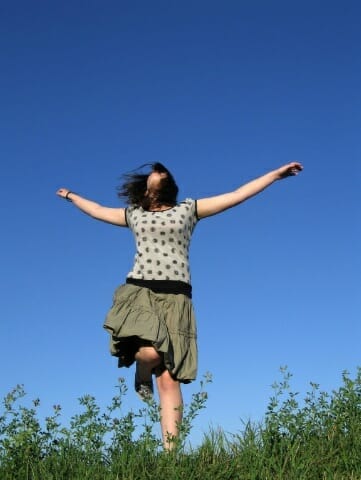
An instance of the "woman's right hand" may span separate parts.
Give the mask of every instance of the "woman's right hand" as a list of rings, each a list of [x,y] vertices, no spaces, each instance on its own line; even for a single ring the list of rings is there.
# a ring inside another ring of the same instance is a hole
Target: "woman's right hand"
[[[72,191],[68,189],[63,187],[63,188],[58,189],[56,193],[58,196],[71,202],[79,209],[88,215],[98,220],[104,221],[104,222],[119,226],[127,226],[124,208],[111,208],[103,206],[91,200],[89,200]]]

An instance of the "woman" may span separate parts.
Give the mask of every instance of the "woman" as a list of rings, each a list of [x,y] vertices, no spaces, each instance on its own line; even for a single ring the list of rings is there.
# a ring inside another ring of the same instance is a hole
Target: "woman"
[[[109,208],[88,200],[65,188],[58,189],[57,195],[68,200],[85,213],[96,219],[112,224],[130,228],[135,236],[136,250],[133,269],[127,275],[126,283],[116,290],[112,307],[108,314],[104,326],[111,336],[111,353],[119,358],[119,366],[129,366],[136,361],[135,390],[143,400],[148,400],[153,394],[152,376],[155,375],[160,400],[162,436],[165,448],[172,448],[171,439],[176,437],[182,416],[182,397],[180,384],[192,381],[196,377],[197,361],[196,328],[191,297],[192,292],[188,256],[190,239],[197,221],[235,206],[256,195],[278,180],[299,174],[303,166],[297,162],[292,162],[245,184],[234,191],[216,196],[197,200],[187,199],[183,202],[177,203],[178,188],[171,173],[160,163],[153,164],[150,172],[146,174],[127,174],[118,196],[127,198],[128,208]]]

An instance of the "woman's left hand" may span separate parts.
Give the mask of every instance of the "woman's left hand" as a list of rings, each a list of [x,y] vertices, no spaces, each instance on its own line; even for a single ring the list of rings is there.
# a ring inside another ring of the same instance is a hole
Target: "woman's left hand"
[[[302,171],[303,167],[299,162],[292,162],[288,164],[283,166],[276,170],[277,175],[279,179],[287,178],[287,177],[296,175]]]

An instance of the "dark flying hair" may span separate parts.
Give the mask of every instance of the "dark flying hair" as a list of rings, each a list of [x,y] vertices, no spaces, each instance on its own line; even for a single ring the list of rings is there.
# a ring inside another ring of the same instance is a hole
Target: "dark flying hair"
[[[149,207],[150,199],[148,196],[144,196],[147,190],[147,179],[151,172],[167,173],[167,176],[161,180],[160,189],[157,191],[156,198],[152,201],[159,205],[173,206],[177,203],[178,187],[173,176],[167,168],[160,163],[156,162],[156,163],[143,165],[135,170],[139,170],[147,166],[151,166],[151,171],[148,173],[138,173],[134,171],[123,175],[124,183],[117,188],[118,192],[118,197],[125,198],[128,205],[141,206],[146,209]]]

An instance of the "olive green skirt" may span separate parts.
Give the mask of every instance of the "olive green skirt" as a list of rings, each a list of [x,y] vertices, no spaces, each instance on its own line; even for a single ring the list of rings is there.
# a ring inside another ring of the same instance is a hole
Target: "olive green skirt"
[[[110,334],[110,351],[112,355],[118,357],[118,367],[129,367],[135,360],[134,355],[143,341],[153,346],[163,358],[164,367],[171,373],[174,378],[184,383],[188,383],[196,378],[197,368],[197,335],[194,311],[191,299],[182,294],[156,293],[147,288],[137,286],[130,284],[124,284],[117,288],[114,294],[112,306],[105,320],[104,327]]]

